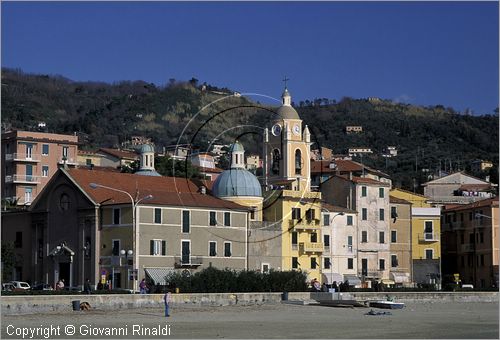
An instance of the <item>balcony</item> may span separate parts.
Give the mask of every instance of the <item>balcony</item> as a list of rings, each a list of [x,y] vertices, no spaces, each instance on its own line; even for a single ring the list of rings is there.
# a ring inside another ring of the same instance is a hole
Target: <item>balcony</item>
[[[64,159],[64,157],[62,157],[58,160],[58,164],[64,165],[62,164],[73,165],[78,165],[77,161],[74,158],[70,158]]]
[[[439,241],[439,235],[438,233],[426,232],[427,233],[419,234],[418,237],[419,241],[422,242],[435,242]]]
[[[20,175],[10,175],[5,177],[5,183],[24,184],[39,184],[40,182],[40,176]]]
[[[302,191],[287,190],[283,190],[282,193],[283,197],[294,198],[303,199],[301,198],[307,199],[321,200],[321,192],[307,192],[300,190]]]
[[[308,230],[312,230],[316,231],[320,229],[321,225],[320,226],[320,221],[317,219],[308,220],[304,219],[296,220],[298,219],[293,219],[289,221],[290,227],[296,228],[294,229],[297,230],[302,230],[306,231]]]
[[[323,243],[307,242],[302,242],[304,243],[300,243],[300,248],[302,252],[307,253],[322,253],[324,250],[324,245]]]
[[[474,244],[472,243],[468,243],[466,244],[462,244],[461,247],[461,252],[467,253],[468,252],[473,252],[474,250]]]
[[[368,278],[378,278],[382,277],[383,271],[384,270],[369,270],[365,271],[361,270],[362,271],[358,271],[358,276]]]
[[[175,257],[175,262],[174,267],[179,268],[188,268],[197,267],[203,264],[203,258],[201,257],[197,257],[189,256],[191,257],[185,256],[181,257]]]
[[[21,153],[15,153],[11,154],[6,154],[5,156],[5,160],[7,161],[26,162],[32,162],[36,163],[41,161],[40,156],[31,154]]]

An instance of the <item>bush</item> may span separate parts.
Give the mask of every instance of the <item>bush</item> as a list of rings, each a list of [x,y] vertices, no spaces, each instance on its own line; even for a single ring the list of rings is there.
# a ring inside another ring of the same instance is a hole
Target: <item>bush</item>
[[[170,288],[174,289],[178,287],[181,293],[219,293],[242,292],[280,292],[307,291],[307,286],[306,281],[307,277],[305,273],[300,271],[274,271],[272,270],[268,273],[261,273],[257,271],[237,271],[229,269],[218,269],[213,267],[209,267],[192,275],[183,275],[179,273],[173,273],[167,276],[167,280],[170,284]]]

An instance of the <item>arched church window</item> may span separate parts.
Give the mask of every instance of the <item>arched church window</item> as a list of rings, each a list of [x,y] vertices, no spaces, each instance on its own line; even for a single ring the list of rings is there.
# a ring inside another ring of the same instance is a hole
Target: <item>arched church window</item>
[[[274,149],[273,152],[272,174],[279,174],[279,164],[281,156],[280,153],[279,149]]]
[[[301,152],[298,148],[295,153],[295,174],[301,174],[302,166],[302,159]]]

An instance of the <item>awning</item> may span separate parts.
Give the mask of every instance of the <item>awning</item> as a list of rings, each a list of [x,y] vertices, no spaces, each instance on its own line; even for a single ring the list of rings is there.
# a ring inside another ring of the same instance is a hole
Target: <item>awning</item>
[[[390,272],[391,276],[395,283],[407,283],[410,281],[409,277],[409,273],[403,272]]]
[[[392,280],[384,279],[380,282],[382,282],[382,284],[388,285],[392,285],[396,283]]]
[[[355,275],[351,275],[353,274],[349,275],[344,275],[344,281],[348,280],[347,281],[349,282],[349,286],[355,286],[361,284],[361,280]]]
[[[337,284],[341,284],[339,283],[343,282],[343,277],[341,274],[337,273],[323,273],[323,281],[327,283],[328,284],[332,284],[335,280]]]
[[[163,267],[165,268],[146,268],[144,269],[147,276],[157,285],[167,285],[168,281],[167,283],[166,277],[170,274],[174,272],[174,268],[167,268]]]

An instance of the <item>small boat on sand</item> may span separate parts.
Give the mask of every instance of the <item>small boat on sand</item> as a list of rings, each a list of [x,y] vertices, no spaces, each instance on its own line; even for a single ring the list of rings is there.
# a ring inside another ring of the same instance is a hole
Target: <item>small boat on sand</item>
[[[391,301],[385,300],[378,300],[376,301],[368,301],[369,308],[370,307],[372,307],[386,309],[401,309],[405,306],[404,303]]]

